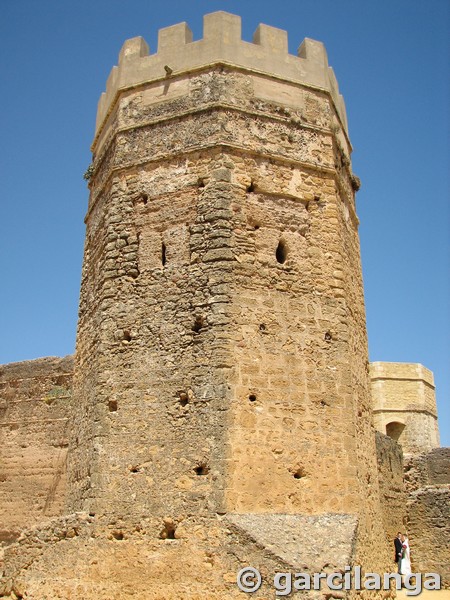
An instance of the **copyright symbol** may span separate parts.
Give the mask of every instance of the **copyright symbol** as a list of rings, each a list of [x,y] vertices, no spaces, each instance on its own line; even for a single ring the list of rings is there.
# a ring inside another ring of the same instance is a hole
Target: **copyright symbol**
[[[257,591],[261,586],[262,580],[261,575],[258,570],[252,567],[244,567],[238,572],[237,577],[237,584],[240,590],[246,593],[251,593]]]

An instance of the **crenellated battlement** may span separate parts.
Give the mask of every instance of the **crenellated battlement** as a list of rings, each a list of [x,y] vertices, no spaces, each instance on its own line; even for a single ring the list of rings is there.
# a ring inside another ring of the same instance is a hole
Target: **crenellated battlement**
[[[98,107],[96,127],[96,137],[99,135],[110,112],[113,108],[120,93],[146,83],[176,76],[187,71],[192,71],[212,64],[228,64],[252,71],[267,74],[273,78],[279,78],[326,91],[330,94],[343,126],[347,130],[346,110],[343,98],[339,93],[337,81],[332,68],[328,66],[327,55],[323,43],[306,38],[299,47],[297,57],[288,53],[288,40],[286,31],[262,24],[255,31],[252,43],[241,40],[241,17],[224,12],[215,12],[204,16],[203,38],[194,42],[192,32],[186,23],[182,23],[162,29],[158,32],[158,48],[156,54],[149,54],[149,47],[142,37],[133,38],[125,42],[119,54],[119,64],[113,68],[107,81],[106,90],[101,96]]]

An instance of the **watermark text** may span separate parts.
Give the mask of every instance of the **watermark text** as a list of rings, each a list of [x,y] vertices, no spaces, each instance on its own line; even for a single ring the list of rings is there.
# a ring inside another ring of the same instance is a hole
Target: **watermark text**
[[[271,581],[276,591],[277,596],[286,596],[296,591],[322,590],[325,586],[330,590],[389,590],[391,586],[398,590],[404,587],[408,596],[417,596],[424,590],[441,590],[441,579],[438,573],[414,573],[403,576],[398,573],[387,573],[381,574],[370,572],[362,573],[360,566],[351,567],[346,565],[343,571],[328,573],[292,573],[288,572],[276,573]],[[237,585],[242,592],[249,593],[256,592],[263,585],[263,579],[258,569],[249,566],[241,569],[237,575]]]

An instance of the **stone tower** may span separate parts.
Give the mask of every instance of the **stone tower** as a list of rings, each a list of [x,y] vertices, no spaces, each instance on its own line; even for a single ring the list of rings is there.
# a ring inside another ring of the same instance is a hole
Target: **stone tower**
[[[235,582],[237,569],[254,562],[268,579],[277,571],[335,569],[354,564],[383,573],[388,565],[382,525],[370,396],[365,316],[355,200],[358,179],[352,173],[345,107],[322,43],[305,39],[296,56],[288,54],[286,32],[260,24],[251,43],[241,40],[240,17],[221,12],[205,15],[203,38],[195,42],[186,23],[160,30],[157,53],[151,54],[142,37],[126,41],[99,103],[93,155],[74,376],[75,413],[69,447],[67,512],[76,515],[59,529],[75,532],[66,546],[45,552],[52,571],[46,587],[59,599],[55,582],[78,598],[126,598],[129,584],[143,598],[241,598]],[[77,596],[64,574],[80,568],[84,587]]]
[[[391,437],[400,443],[405,454],[416,454],[430,451],[439,446],[439,435],[434,380],[432,372],[420,364],[375,362],[370,364],[370,373],[372,385],[374,424],[379,431]]]
[[[240,18],[223,12],[205,16],[203,40],[195,41],[185,23],[159,31],[158,52],[152,55],[141,37],[125,42],[99,104],[87,228],[77,347],[76,389],[80,404],[71,463],[71,509],[139,518],[149,513],[176,520],[190,514],[359,512],[374,521],[377,499],[374,443],[371,426],[365,320],[354,194],[356,179],[352,174],[344,104],[322,43],[305,39],[296,58],[288,54],[286,32],[260,24],[251,43],[241,41]]]

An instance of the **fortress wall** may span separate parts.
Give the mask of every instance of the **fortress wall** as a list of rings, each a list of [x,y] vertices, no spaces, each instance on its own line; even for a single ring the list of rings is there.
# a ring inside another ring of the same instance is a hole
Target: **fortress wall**
[[[407,525],[411,548],[411,554],[414,570],[425,572],[436,572],[441,574],[445,586],[450,588],[450,448],[436,448],[430,452],[405,458],[405,483],[409,494],[407,505],[408,516]]]
[[[61,514],[65,498],[65,468],[67,448],[67,431],[70,414],[73,364],[72,356],[62,358],[51,357],[0,366],[0,541],[8,542],[17,538],[23,528],[33,526],[46,517]]]
[[[406,518],[406,495],[403,478],[403,456],[401,448],[398,443],[383,434],[376,432],[376,440],[379,480],[383,521],[387,540],[392,546],[392,541],[399,531],[404,531]]]
[[[408,498],[408,518],[407,522],[413,571],[420,572],[433,572],[441,574],[443,586],[449,588],[450,584],[450,485],[442,486],[425,487],[411,493]]]
[[[426,486],[437,486],[450,484],[450,448],[442,447],[444,448],[437,448],[427,453],[423,453],[415,456],[409,456],[405,458],[405,482],[406,488],[409,493]]]

